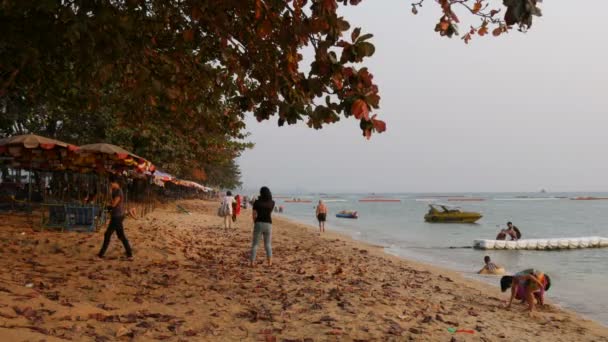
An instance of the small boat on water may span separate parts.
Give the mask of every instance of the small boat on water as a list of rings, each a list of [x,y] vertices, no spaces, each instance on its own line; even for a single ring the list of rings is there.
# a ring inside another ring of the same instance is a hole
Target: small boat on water
[[[283,202],[290,203],[312,203],[312,200],[302,199],[296,198],[298,199],[288,199]]]
[[[336,215],[337,218],[345,218],[356,219],[358,218],[358,214],[357,211],[348,211],[345,210],[338,212]]]
[[[360,202],[401,202],[401,200],[400,199],[388,198],[370,197],[366,198],[364,198],[357,200]]]
[[[608,197],[594,197],[589,196],[585,197],[575,197],[570,199],[573,200],[586,200],[584,201],[593,200],[608,200]]]
[[[485,201],[485,199],[483,198],[473,198],[466,197],[462,198],[448,198],[448,201],[465,201],[463,202],[470,201]]]
[[[430,208],[428,212],[424,217],[426,222],[439,223],[473,223],[482,218],[482,214],[475,212],[466,212],[462,211],[458,208],[453,207],[449,207],[445,205],[429,204]]]

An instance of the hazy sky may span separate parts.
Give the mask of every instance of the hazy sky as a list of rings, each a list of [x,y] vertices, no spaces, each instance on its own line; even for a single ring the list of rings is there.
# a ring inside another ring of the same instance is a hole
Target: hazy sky
[[[346,119],[317,131],[301,125],[278,128],[275,119],[259,124],[253,118],[247,122],[255,148],[244,153],[240,160],[245,188],[253,189],[267,184],[275,191],[357,192],[537,191],[543,188],[552,191],[608,191],[608,40],[605,27],[606,0],[588,0],[580,4],[570,1],[546,1],[541,4],[544,16],[536,19],[532,28],[527,34],[515,32],[499,37],[476,38],[467,46],[458,38],[448,39],[439,37],[433,29],[439,15],[437,6],[429,0],[418,16],[412,16],[408,0],[366,0],[359,5],[342,11],[353,27],[362,25],[364,33],[373,32],[376,54],[366,62],[380,88],[381,107],[378,113],[389,125],[386,133],[374,135],[370,141],[363,139],[356,119]]]

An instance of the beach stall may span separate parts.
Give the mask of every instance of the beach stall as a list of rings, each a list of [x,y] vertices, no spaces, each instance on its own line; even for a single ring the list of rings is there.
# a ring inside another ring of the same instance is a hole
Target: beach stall
[[[8,137],[0,140],[0,164],[3,168],[3,174],[2,190],[0,190],[0,209],[32,213],[34,203],[45,202],[47,195],[45,174],[52,172],[58,172],[65,171],[71,158],[79,148],[77,146],[57,140],[33,134],[27,134]],[[12,171],[14,177],[7,177]]]
[[[33,211],[34,206],[40,209],[41,219],[41,228],[80,229],[90,229],[95,226],[94,214],[88,215],[84,219],[80,219],[80,212],[74,212],[73,203],[68,201],[69,195],[84,180],[72,174],[72,168],[78,149],[75,145],[33,134],[11,136],[0,141],[0,152],[2,163],[8,170],[12,170],[16,175],[27,174],[26,182],[28,189],[27,197],[17,191],[12,198],[12,211],[24,206],[30,215]],[[17,189],[25,187],[20,176],[15,178],[22,184],[17,184]],[[8,185],[3,181],[3,188]]]
[[[0,139],[0,163],[4,180],[0,184],[0,210],[6,209],[12,212],[19,208],[32,214],[32,204],[35,203],[41,210],[41,228],[57,228],[65,230],[93,231],[105,223],[105,205],[109,198],[108,175],[113,174],[120,174],[128,180],[125,191],[126,202],[129,187],[138,189],[133,195],[141,195],[143,201],[150,201],[149,176],[154,174],[155,168],[151,162],[118,146],[104,143],[79,146],[32,134],[27,134]],[[152,205],[143,205],[142,214],[150,210]],[[28,176],[24,182],[23,175]],[[17,180],[11,182],[11,177]]]

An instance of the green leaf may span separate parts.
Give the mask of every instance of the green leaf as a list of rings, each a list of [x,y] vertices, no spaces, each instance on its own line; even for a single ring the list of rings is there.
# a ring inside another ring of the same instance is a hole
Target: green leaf
[[[355,42],[359,36],[362,28],[358,27],[356,28],[355,28],[351,34],[351,38],[353,42]]]
[[[362,42],[369,39],[373,37],[373,34],[371,34],[367,33],[369,34],[365,34],[361,36],[357,39],[357,43],[360,42]]]
[[[375,52],[375,46],[372,44],[368,42],[362,42],[356,44],[356,50],[358,55],[362,57],[368,57],[372,56]]]

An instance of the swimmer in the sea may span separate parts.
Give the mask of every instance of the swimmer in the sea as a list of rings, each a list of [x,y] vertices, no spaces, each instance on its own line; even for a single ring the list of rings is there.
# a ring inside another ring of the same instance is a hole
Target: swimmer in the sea
[[[484,258],[484,262],[485,264],[482,269],[478,271],[478,274],[486,274],[501,275],[505,273],[505,269],[503,267],[499,266],[492,262],[489,256],[485,256]]]

